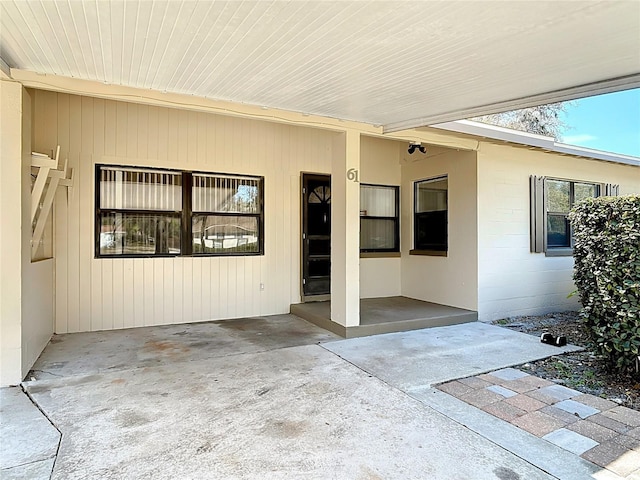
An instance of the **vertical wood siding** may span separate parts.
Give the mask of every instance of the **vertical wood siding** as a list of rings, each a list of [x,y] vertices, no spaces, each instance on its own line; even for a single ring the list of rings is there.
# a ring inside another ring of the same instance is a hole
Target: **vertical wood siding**
[[[322,131],[180,110],[35,90],[34,95],[33,150],[49,154],[60,143],[62,158],[67,158],[77,177],[69,203],[63,190],[57,195],[55,205],[56,333],[103,330],[274,314],[287,312],[290,304],[300,300],[300,206],[299,179],[301,171],[330,173],[332,133]],[[95,163],[199,170],[208,172],[265,176],[265,254],[261,256],[130,259],[94,259]]]

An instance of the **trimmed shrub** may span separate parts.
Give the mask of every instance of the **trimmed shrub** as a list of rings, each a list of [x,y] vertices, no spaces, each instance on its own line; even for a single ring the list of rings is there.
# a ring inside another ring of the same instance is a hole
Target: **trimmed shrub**
[[[573,228],[575,241],[574,252],[575,264],[574,279],[583,309],[582,314],[587,328],[595,345],[596,352],[605,358],[611,368],[623,372],[638,371],[640,348],[640,195],[621,197],[601,197],[577,203],[569,217]]]

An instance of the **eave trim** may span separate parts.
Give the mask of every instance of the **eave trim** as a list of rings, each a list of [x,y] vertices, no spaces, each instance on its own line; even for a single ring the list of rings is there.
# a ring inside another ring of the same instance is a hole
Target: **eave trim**
[[[640,72],[629,75],[554,91],[516,99],[464,109],[456,110],[389,124],[383,126],[384,133],[391,133],[403,130],[431,125],[484,115],[497,113],[546,104],[573,100],[590,96],[616,92],[640,87]]]

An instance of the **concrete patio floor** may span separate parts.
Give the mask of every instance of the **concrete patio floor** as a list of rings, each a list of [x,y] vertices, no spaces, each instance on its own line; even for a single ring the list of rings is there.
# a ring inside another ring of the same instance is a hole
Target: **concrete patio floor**
[[[34,367],[33,379],[23,384],[35,407],[18,388],[2,389],[2,444],[0,464],[2,478],[50,478],[45,466],[54,463],[51,479],[102,478],[204,479],[208,478],[479,479],[617,478],[583,459],[432,388],[433,383],[460,378],[555,354],[564,350],[541,344],[536,338],[481,323],[475,323],[344,340],[289,314],[271,317],[117,331],[55,336]],[[40,417],[40,424],[20,425],[20,408]],[[52,435],[29,457],[30,436],[45,439],[41,431]],[[9,406],[7,398],[22,398],[19,408]],[[29,465],[41,468],[24,476]],[[44,420],[38,406],[56,428]],[[55,431],[61,431],[59,451]],[[11,452],[4,440],[12,437]]]
[[[352,338],[451,325],[477,321],[478,317],[477,312],[473,311],[400,296],[389,297],[360,299],[359,306],[360,323],[358,326],[344,327],[331,321],[331,301],[315,301],[290,305],[290,313],[337,334],[344,338]]]

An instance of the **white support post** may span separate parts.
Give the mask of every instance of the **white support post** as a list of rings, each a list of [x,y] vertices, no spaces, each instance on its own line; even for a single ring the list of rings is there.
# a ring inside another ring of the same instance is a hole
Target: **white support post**
[[[2,205],[2,228],[0,228],[0,387],[18,385],[22,379],[23,352],[22,303],[23,291],[22,248],[23,209],[22,184],[22,143],[23,139],[22,118],[23,90],[19,83],[0,80],[0,157],[0,205]]]
[[[360,247],[360,220],[359,216],[360,204],[360,133],[354,130],[348,130],[343,134],[337,134],[333,144],[331,201],[332,217],[331,248],[331,320],[345,327],[351,327],[360,325],[359,259]]]

